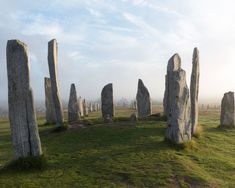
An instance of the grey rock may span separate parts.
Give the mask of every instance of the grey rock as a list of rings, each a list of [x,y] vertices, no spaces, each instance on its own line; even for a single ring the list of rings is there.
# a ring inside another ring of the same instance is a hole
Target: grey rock
[[[168,104],[169,98],[168,100],[169,96],[168,94],[169,90],[169,86],[168,84],[169,80],[172,80],[172,76],[173,72],[179,70],[181,67],[181,60],[178,54],[175,54],[169,59],[167,69],[167,73],[165,77],[165,90],[163,103],[164,107],[164,113],[166,116],[168,109]]]
[[[44,80],[45,95],[45,99],[46,113],[46,123],[50,123],[51,124],[56,122],[56,119],[54,105],[52,95],[51,85],[51,81],[50,78],[45,77]]]
[[[42,153],[41,144],[38,131],[38,126],[36,121],[36,117],[33,99],[33,95],[32,90],[30,84],[30,80],[28,50],[26,44],[25,44],[18,40],[9,40],[7,43],[7,48],[6,52],[7,62],[8,86],[8,96],[9,112],[9,116],[13,146],[15,159],[28,157],[29,156],[40,156]]]
[[[68,122],[71,123],[77,122],[79,119],[79,111],[78,106],[77,95],[76,91],[75,84],[71,84],[70,92],[70,96],[68,106]]]
[[[136,99],[137,103],[138,117],[141,118],[146,118],[147,116],[152,114],[152,108],[150,95],[148,91],[148,90],[143,83],[144,82],[140,79],[139,78],[138,85],[138,89]]]
[[[50,76],[51,82],[52,94],[54,105],[55,112],[56,118],[56,126],[63,126],[64,117],[63,116],[63,109],[60,97],[59,90],[58,82],[57,77],[57,73],[58,55],[58,48],[57,41],[54,39],[48,43],[48,61]]]
[[[194,48],[192,64],[193,64],[192,68],[191,79],[190,90],[191,108],[191,118],[192,130],[192,134],[194,134],[197,128],[198,122],[198,103],[199,85],[200,68],[199,65],[199,52],[197,48]]]
[[[167,74],[166,78],[167,86],[165,93],[164,105],[165,113],[167,117],[167,128],[165,137],[173,142],[178,143],[182,143],[182,142],[191,140],[191,134],[190,111],[190,107],[189,90],[187,86],[186,79],[186,73],[181,67],[181,61],[179,55],[175,54],[168,62]]]
[[[102,105],[101,103],[102,115],[102,116],[104,120],[108,119],[106,120],[112,119],[112,116],[113,118],[115,112],[114,111],[113,94],[113,87],[111,83],[109,84],[107,84],[103,89],[101,93],[101,97]]]
[[[220,126],[223,127],[229,127],[234,126],[234,92],[228,92],[224,94],[221,104],[221,109],[220,122]]]

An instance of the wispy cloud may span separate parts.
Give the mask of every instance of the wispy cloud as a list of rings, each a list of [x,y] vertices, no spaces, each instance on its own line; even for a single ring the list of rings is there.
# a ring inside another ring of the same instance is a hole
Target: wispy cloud
[[[200,93],[201,97],[219,98],[227,90],[235,90],[234,82],[232,78],[235,67],[233,55],[235,48],[235,27],[233,23],[235,15],[235,2],[231,0],[226,0],[222,3],[218,0],[199,1],[187,0],[178,1],[174,0],[159,1],[151,0],[128,0],[116,1],[94,0],[81,1],[73,0],[64,1],[58,0],[49,1],[43,0],[30,4],[25,0],[19,1],[9,0],[0,2],[0,28],[1,32],[0,39],[0,91],[0,98],[6,99],[7,95],[5,51],[6,40],[13,38],[19,38],[28,44],[30,52],[32,86],[35,92],[35,99],[43,99],[43,77],[48,75],[47,54],[47,42],[52,38],[57,38],[59,45],[59,78],[61,86],[61,93],[65,100],[68,96],[70,82],[77,82],[80,95],[90,98],[98,98],[102,87],[107,82],[113,82],[115,86],[115,97],[135,97],[137,79],[142,77],[151,92],[152,98],[162,98],[164,91],[164,76],[167,62],[173,53],[178,52],[182,58],[183,67],[187,72],[188,81],[190,76],[193,47],[198,46],[200,51],[201,69],[201,82]],[[217,87],[215,83],[223,82],[223,86]],[[130,85],[127,92],[126,85]],[[207,86],[211,87],[209,92]]]

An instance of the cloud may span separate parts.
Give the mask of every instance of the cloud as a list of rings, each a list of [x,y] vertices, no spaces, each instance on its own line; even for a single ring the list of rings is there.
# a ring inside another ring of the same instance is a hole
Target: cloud
[[[109,82],[114,82],[115,98],[124,97],[135,98],[138,77],[142,78],[150,91],[153,98],[162,99],[164,91],[164,76],[168,59],[177,52],[181,55],[183,68],[187,71],[188,85],[191,71],[192,51],[195,46],[200,48],[201,74],[200,98],[208,98],[219,99],[226,90],[235,90],[233,75],[235,68],[233,53],[235,49],[235,27],[233,23],[235,15],[235,2],[231,0],[226,0],[222,3],[218,0],[199,1],[187,0],[178,1],[174,0],[159,1],[151,0],[132,0],[112,1],[96,0],[78,1],[74,0],[62,1],[58,0],[48,1],[44,0],[29,4],[27,0],[17,1],[9,0],[0,2],[0,29],[1,33],[0,38],[0,99],[7,100],[7,87],[5,53],[6,41],[12,38],[18,38],[27,43],[30,52],[31,80],[36,100],[44,100],[43,77],[48,76],[47,53],[47,42],[52,38],[57,38],[59,45],[59,79],[61,87],[61,94],[64,100],[68,99],[70,84],[73,82],[77,84],[79,95],[90,99],[99,97],[102,87]]]

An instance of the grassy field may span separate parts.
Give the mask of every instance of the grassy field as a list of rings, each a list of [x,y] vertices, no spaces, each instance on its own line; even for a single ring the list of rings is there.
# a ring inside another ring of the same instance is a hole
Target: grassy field
[[[139,122],[134,126],[128,122],[115,122],[112,124],[95,124],[85,128],[57,133],[51,133],[54,125],[43,125],[43,119],[39,120],[39,127],[43,150],[48,161],[48,167],[40,171],[28,171],[0,170],[0,187],[59,187],[152,187],[235,187],[235,129],[227,130],[221,130],[217,128],[219,124],[219,111],[200,111],[200,124],[204,131],[199,138],[194,138],[193,144],[188,145],[184,150],[170,145],[164,141],[165,122],[157,121],[145,121]],[[10,139],[9,122],[2,120],[0,123],[0,163],[2,167],[12,159],[12,148]],[[130,116],[131,112],[129,109],[121,109],[116,111],[118,117]],[[88,118],[92,121],[100,117],[100,113],[94,113]]]

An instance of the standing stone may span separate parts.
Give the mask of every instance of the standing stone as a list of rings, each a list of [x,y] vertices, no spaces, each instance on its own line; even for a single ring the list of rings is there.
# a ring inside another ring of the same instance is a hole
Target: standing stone
[[[176,71],[180,69],[181,65],[181,60],[178,54],[176,54],[172,56],[168,62],[167,71],[167,73],[165,77],[165,90],[163,103],[164,107],[164,114],[167,115],[169,102],[169,96],[171,95],[168,95],[169,91],[169,81],[173,80],[173,75],[172,75],[174,71]]]
[[[194,134],[196,130],[198,123],[198,103],[199,85],[199,78],[200,74],[199,63],[199,52],[197,48],[194,48],[192,64],[193,64],[191,76],[190,92],[191,106],[191,118],[192,130],[192,134]]]
[[[46,123],[50,123],[51,124],[56,122],[56,120],[54,106],[52,95],[51,85],[51,81],[50,78],[45,77],[44,80],[45,95],[45,99],[46,113]]]
[[[102,116],[104,120],[108,120],[112,119],[112,116],[113,118],[115,112],[114,112],[113,95],[113,87],[111,83],[109,84],[107,84],[103,89],[101,93],[101,100],[102,102],[101,106],[102,110]]]
[[[71,123],[77,122],[79,119],[79,111],[78,106],[77,95],[76,91],[75,84],[71,84],[70,92],[70,96],[68,106],[68,122]]]
[[[168,87],[166,88],[164,102],[164,107],[167,118],[167,124],[168,126],[166,132],[166,138],[176,143],[181,143],[185,141],[191,140],[191,134],[190,111],[190,107],[189,90],[187,86],[186,79],[186,73],[181,67],[181,60],[178,54],[174,54],[168,62],[166,81]]]
[[[8,88],[9,117],[10,123],[13,146],[15,159],[24,158],[30,156],[39,156],[42,154],[41,145],[40,139],[38,131],[38,126],[36,121],[36,117],[33,99],[33,95],[32,90],[30,85],[29,70],[29,65],[28,50],[26,44],[25,44],[18,40],[9,40],[7,43],[7,49],[6,53],[7,59]]]
[[[220,126],[223,127],[229,127],[234,126],[234,92],[228,92],[224,94],[221,104],[221,109],[220,122]]]
[[[93,112],[93,106],[91,101],[89,104],[89,112]]]
[[[139,78],[138,85],[138,89],[136,98],[137,104],[138,117],[141,118],[145,118],[149,115],[151,115],[152,111],[151,100],[150,95],[148,91],[148,90],[143,83],[144,82],[140,79]]]
[[[84,115],[83,105],[83,101],[81,97],[79,97],[78,100],[78,106],[80,117],[83,117]]]
[[[88,116],[89,112],[86,100],[84,98],[83,103],[83,108],[84,116]]]
[[[136,113],[132,113],[130,117],[131,124],[132,123],[136,123],[138,118],[137,117]]]
[[[60,98],[58,83],[57,78],[57,73],[58,55],[58,50],[57,41],[54,39],[48,43],[48,61],[50,76],[51,82],[52,94],[54,106],[56,118],[56,126],[61,127],[59,126],[63,126],[63,122],[64,120],[63,115],[63,111],[62,104]]]

